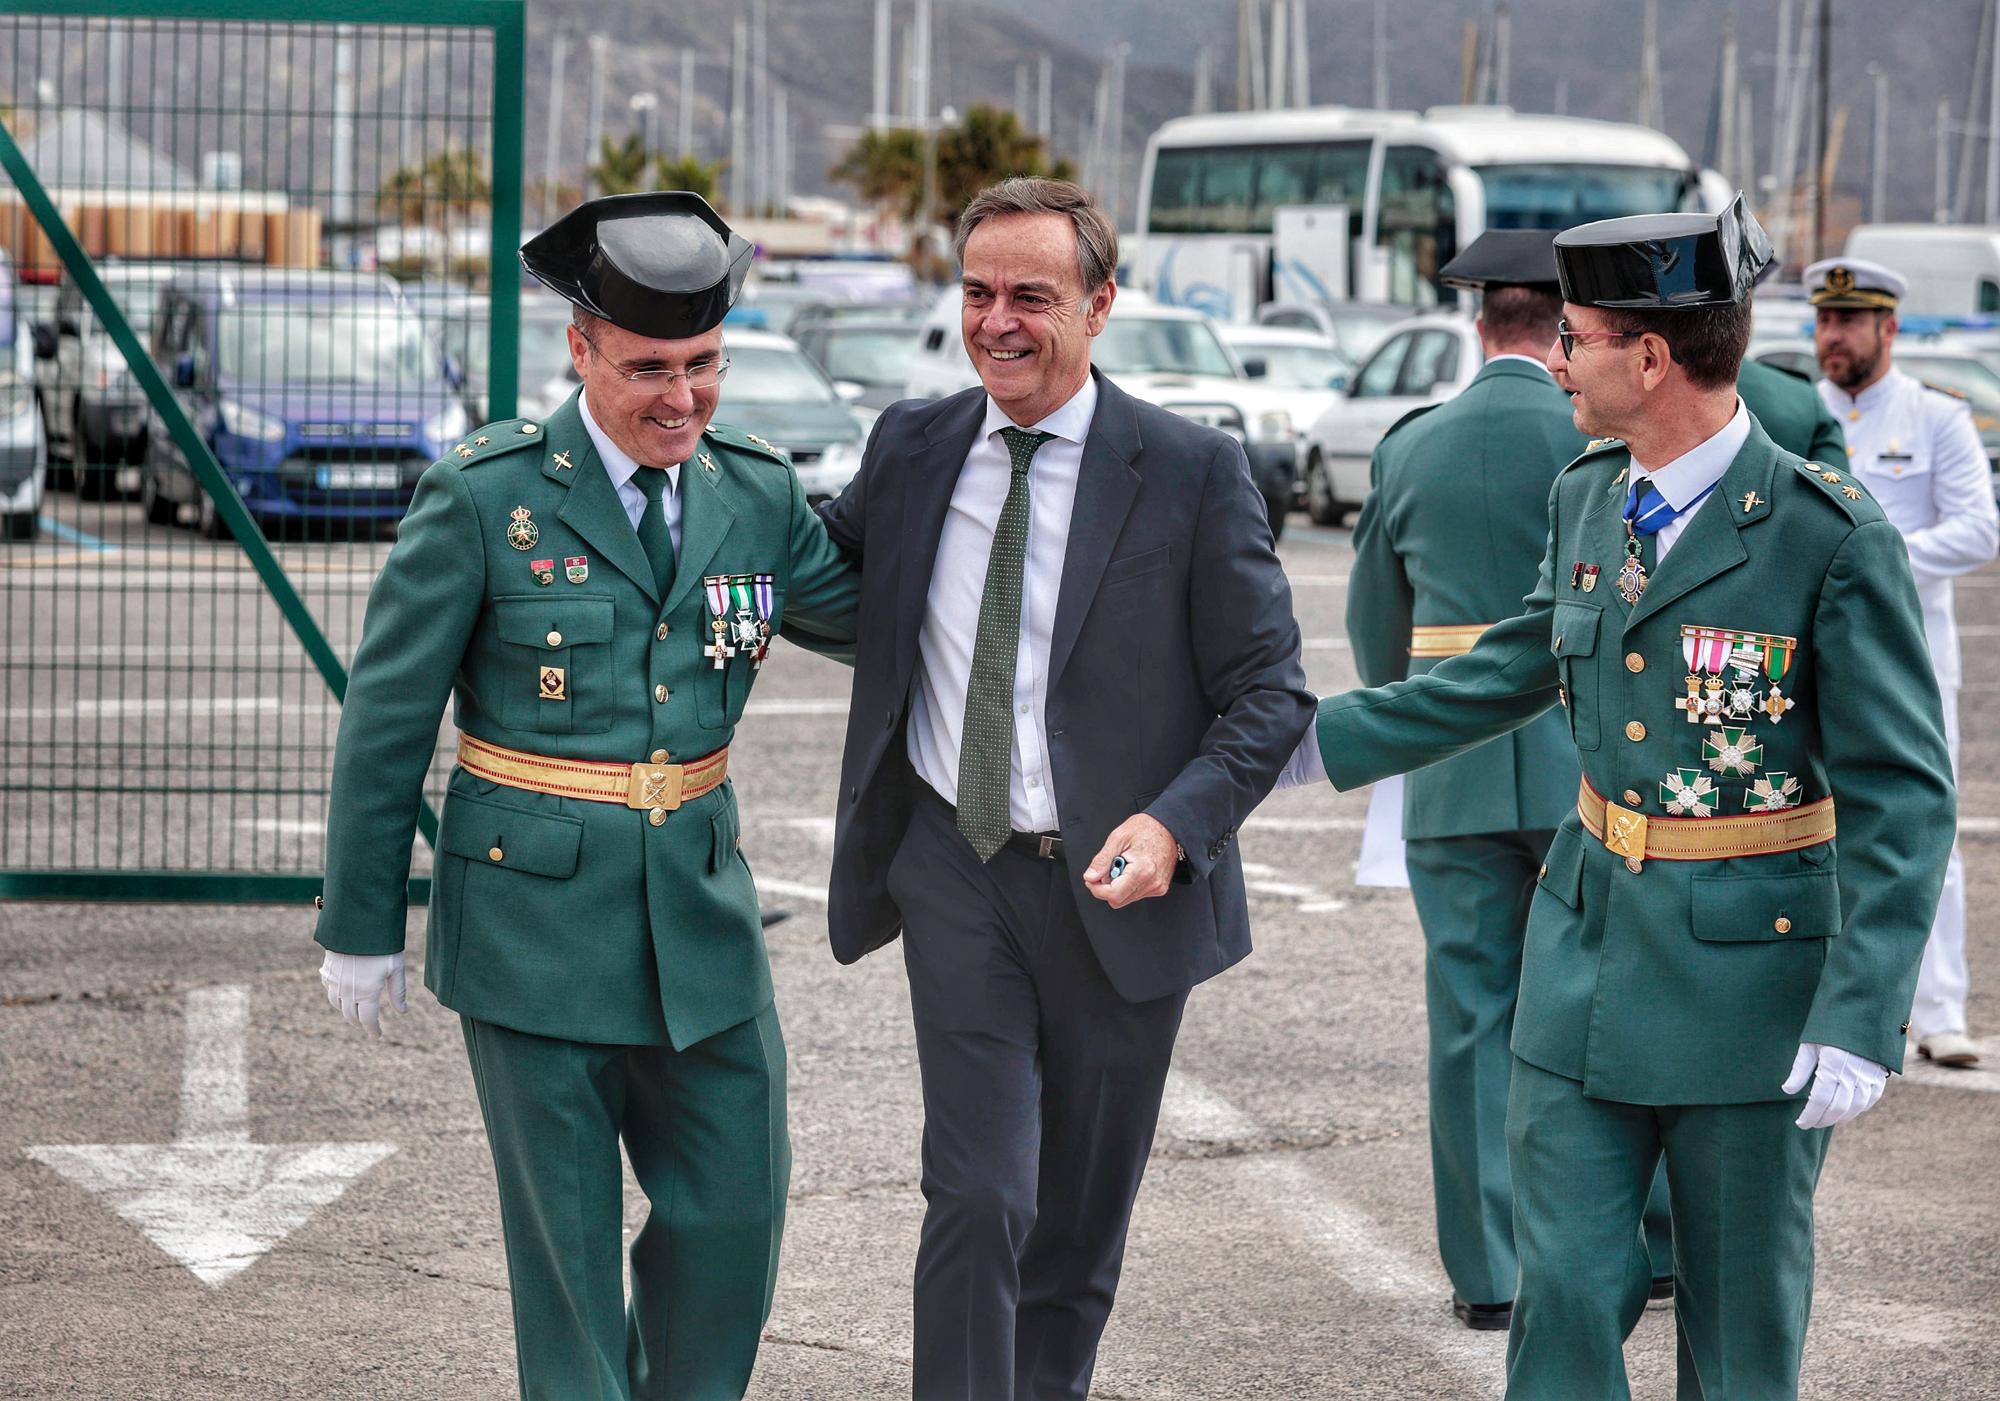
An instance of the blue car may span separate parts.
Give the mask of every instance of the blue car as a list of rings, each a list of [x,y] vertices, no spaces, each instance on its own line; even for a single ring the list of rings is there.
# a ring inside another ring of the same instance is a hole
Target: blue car
[[[152,352],[199,432],[255,517],[268,529],[288,523],[341,523],[357,532],[401,520],[424,468],[460,444],[471,426],[461,398],[462,377],[388,279],[366,274],[221,265],[180,271],[163,288],[153,324]],[[155,525],[190,519],[212,538],[227,532],[162,419],[153,414],[141,495],[146,518]]]

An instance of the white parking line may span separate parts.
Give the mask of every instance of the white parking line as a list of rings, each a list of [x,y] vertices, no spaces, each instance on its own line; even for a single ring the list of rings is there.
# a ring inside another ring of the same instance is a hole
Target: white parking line
[[[1249,1196],[1304,1249],[1320,1258],[1348,1287],[1382,1307],[1390,1326],[1431,1355],[1464,1384],[1466,1396],[1498,1397],[1504,1386],[1505,1334],[1476,1334],[1459,1327],[1444,1306],[1450,1287],[1439,1266],[1412,1256],[1373,1225],[1366,1214],[1318,1179],[1296,1152],[1247,1153],[1230,1161],[1257,1183]],[[1171,1136],[1202,1143],[1253,1142],[1264,1135],[1246,1114],[1193,1079],[1177,1071],[1169,1074],[1162,1110],[1162,1130]]]
[[[1249,818],[1242,824],[1242,830],[1302,833],[1361,831],[1366,827],[1364,818],[1319,817],[1295,818],[1257,815]]]
[[[828,900],[828,888],[823,884],[814,884],[759,876],[754,878],[759,894],[771,894],[809,900],[824,905]]]

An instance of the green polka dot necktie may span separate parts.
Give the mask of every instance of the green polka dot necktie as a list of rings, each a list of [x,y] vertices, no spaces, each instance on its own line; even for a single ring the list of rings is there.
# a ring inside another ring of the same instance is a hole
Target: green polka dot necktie
[[[646,497],[646,505],[637,529],[638,536],[653,572],[657,593],[662,602],[666,598],[675,573],[675,557],[670,531],[665,518],[663,495],[668,484],[668,471],[641,466],[632,479]]]
[[[990,860],[1005,844],[1011,832],[1009,785],[1015,729],[1013,707],[1025,559],[1030,512],[1029,467],[1040,445],[1055,435],[1009,427],[1000,430],[1013,467],[1010,484],[995,532],[986,573],[968,686],[959,760],[956,823],[983,863]]]

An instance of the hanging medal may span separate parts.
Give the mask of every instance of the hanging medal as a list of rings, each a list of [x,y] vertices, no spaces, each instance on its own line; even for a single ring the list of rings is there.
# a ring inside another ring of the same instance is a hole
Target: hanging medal
[[[730,594],[731,575],[706,576],[703,581],[703,591],[711,616],[710,628],[712,640],[703,650],[703,656],[713,659],[713,669],[724,670],[727,661],[735,656],[735,650],[730,644],[727,617],[731,601]]]
[[[1659,784],[1659,799],[1669,813],[1681,816],[1708,817],[1715,813],[1718,796],[1712,778],[1695,768],[1676,768]]]
[[[1726,776],[1749,777],[1762,763],[1763,745],[1742,728],[1720,727],[1703,739],[1702,756],[1709,770]]]
[[[1745,812],[1778,812],[1797,806],[1801,790],[1799,780],[1783,772],[1772,771],[1756,779],[1743,795],[1743,803]]]
[[[1642,595],[1649,578],[1641,560],[1641,545],[1629,518],[1625,523],[1627,538],[1625,545],[1625,559],[1616,578],[1617,592],[1628,605],[1637,605]]]
[[[752,597],[757,617],[757,639],[751,654],[753,670],[760,669],[768,653],[771,631],[771,618],[774,600],[774,576],[767,574],[759,574],[752,577]]]

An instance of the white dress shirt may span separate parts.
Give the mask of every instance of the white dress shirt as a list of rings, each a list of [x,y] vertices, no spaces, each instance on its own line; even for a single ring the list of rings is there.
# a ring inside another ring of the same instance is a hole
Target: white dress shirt
[[[633,528],[637,530],[647,507],[647,495],[632,481],[641,466],[618,447],[594,419],[587,402],[587,392],[580,392],[579,407],[582,420]],[[678,480],[683,463],[666,468],[667,485],[660,498],[677,560],[680,552],[682,506],[678,491]]]
[[[1679,511],[1720,481],[1749,437],[1750,416],[1739,397],[1734,415],[1718,432],[1660,468],[1648,469],[1632,459],[1630,480],[1649,480],[1666,500]],[[1274,791],[1328,781],[1318,744],[1316,723],[1309,728],[1275,784]],[[1656,532],[1654,574],[1688,523],[1711,503],[1706,499]]]
[[[989,396],[981,429],[960,469],[942,530],[918,640],[919,652],[907,731],[907,751],[916,774],[949,803],[957,803],[960,748],[972,661],[989,558],[1012,475],[1011,457],[999,431],[1015,424]],[[1030,429],[1055,435],[1039,447],[1029,471],[1030,509],[1014,687],[1014,740],[1009,783],[1010,823],[1019,832],[1050,832],[1058,829],[1045,722],[1052,627],[1060,588],[1083,449],[1099,394],[1093,377],[1063,405]]]
[[[1952,579],[1992,561],[2000,544],[2000,513],[1996,513],[1990,469],[1968,405],[1952,396],[1926,388],[1920,381],[1893,368],[1854,397],[1824,379],[1818,386],[1823,401],[1841,422],[1848,444],[1851,467],[1905,538],[1924,617],[1927,640],[1940,687],[1959,686],[1962,673],[1959,641],[1955,623]]]

